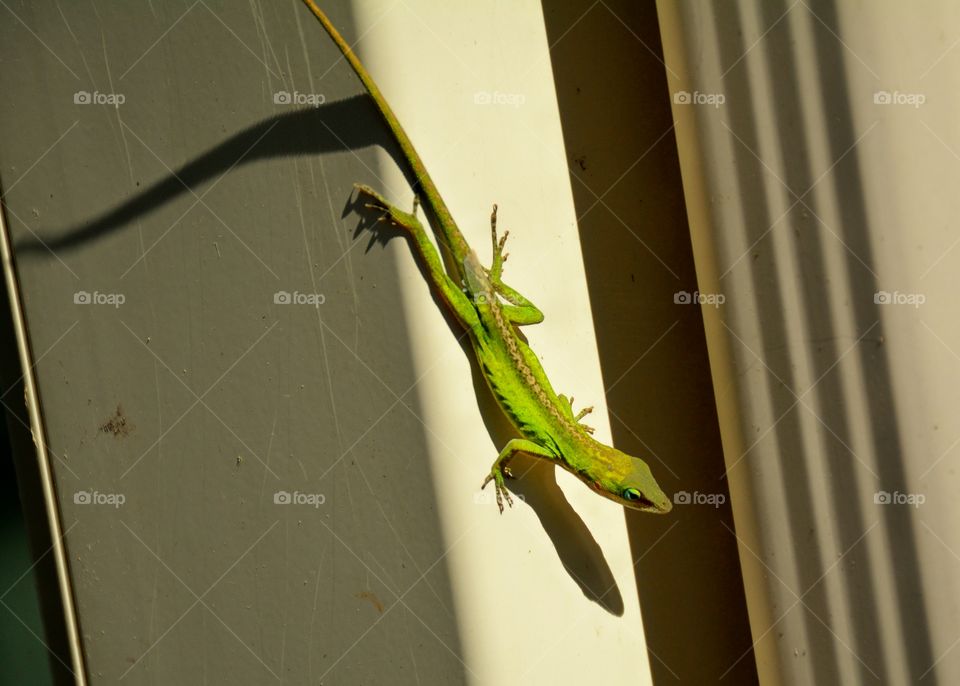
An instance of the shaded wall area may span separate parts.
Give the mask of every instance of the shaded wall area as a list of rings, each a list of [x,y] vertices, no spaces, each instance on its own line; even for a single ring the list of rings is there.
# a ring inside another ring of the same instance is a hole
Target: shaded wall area
[[[627,515],[654,683],[715,683],[723,674],[728,683],[747,684],[757,682],[729,494],[722,475],[724,466],[700,307],[692,303],[698,290],[686,214],[655,3],[622,1],[593,4],[589,2],[543,3],[581,241],[615,443],[621,449],[646,457],[659,482],[677,503],[668,518]]]

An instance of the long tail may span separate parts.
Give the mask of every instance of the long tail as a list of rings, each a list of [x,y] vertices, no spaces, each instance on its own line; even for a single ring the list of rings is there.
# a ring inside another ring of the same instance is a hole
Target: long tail
[[[303,0],[304,4],[309,8],[335,43],[363,84],[379,110],[405,156],[418,183],[422,202],[430,208],[438,221],[449,248],[452,251],[458,266],[471,250],[458,228],[416,149],[370,74],[362,64],[351,48],[325,14],[313,0]]]

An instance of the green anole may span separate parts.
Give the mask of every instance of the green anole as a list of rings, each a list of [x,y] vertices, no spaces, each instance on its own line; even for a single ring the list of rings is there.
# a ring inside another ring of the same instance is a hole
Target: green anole
[[[536,306],[502,281],[506,234],[497,238],[497,205],[492,206],[491,225],[493,256],[490,269],[483,267],[461,233],[414,146],[368,71],[314,0],[303,0],[336,44],[365,87],[396,140],[416,180],[413,212],[406,212],[390,204],[382,195],[364,184],[354,186],[368,208],[380,211],[384,219],[408,232],[436,292],[467,332],[479,366],[498,404],[522,438],[511,439],[499,453],[481,487],[493,482],[501,514],[504,500],[513,505],[505,484],[509,461],[518,453],[546,459],[574,474],[597,493],[631,509],[657,513],[668,513],[673,506],[642,459],[628,455],[591,437],[593,430],[579,421],[593,408],[574,413],[571,399],[555,393],[538,360],[515,327],[542,322],[544,316]],[[450,274],[416,214],[420,202],[429,211],[441,245],[449,249],[452,265]]]

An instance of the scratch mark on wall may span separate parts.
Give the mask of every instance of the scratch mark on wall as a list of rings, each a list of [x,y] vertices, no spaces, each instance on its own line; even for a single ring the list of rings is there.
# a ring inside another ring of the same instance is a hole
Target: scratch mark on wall
[[[341,257],[334,262],[335,264],[344,259],[355,313],[354,328],[354,346],[359,344],[360,319],[359,314],[359,300],[351,254],[353,243],[338,231],[333,231],[333,237],[340,249]],[[340,225],[332,200],[333,196],[327,180],[322,157],[312,156],[308,165],[311,175],[312,189],[317,187],[316,175],[314,171],[315,163],[319,168],[319,176],[323,183],[324,191],[327,202],[327,208],[330,219],[330,226],[336,227]],[[314,79],[311,62],[307,48],[300,12],[296,12],[295,17],[310,93],[317,93],[318,89]],[[292,72],[288,61],[288,72]]]
[[[268,501],[264,501],[264,490],[266,485],[267,473],[273,474],[276,479],[280,477],[270,468],[272,445],[275,434],[278,411],[277,405],[274,403],[274,414],[265,457],[265,468],[263,472],[259,494],[258,503],[264,504]]]
[[[97,90],[97,84],[83,51],[81,42],[77,38],[71,26],[63,12],[58,0],[57,0],[56,5],[58,11],[68,32],[76,45],[81,61],[93,87]]]

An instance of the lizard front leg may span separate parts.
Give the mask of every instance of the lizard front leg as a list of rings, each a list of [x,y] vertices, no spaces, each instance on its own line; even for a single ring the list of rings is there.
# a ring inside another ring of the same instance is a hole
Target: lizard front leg
[[[555,460],[556,456],[544,447],[528,439],[514,438],[507,443],[493,464],[489,473],[484,480],[481,489],[485,488],[490,481],[494,481],[497,502],[501,515],[504,510],[503,499],[505,498],[508,505],[512,507],[513,501],[505,486],[504,474],[509,475],[509,471],[507,465],[517,452],[521,452],[536,457]]]
[[[493,282],[494,290],[510,304],[501,306],[502,311],[511,322],[518,325],[527,325],[541,323],[544,319],[544,314],[537,307],[518,292],[501,281]]]
[[[588,433],[593,434],[596,429],[579,421],[594,410],[592,406],[585,408],[575,415],[573,412],[573,397],[568,398],[561,393],[558,397],[564,410],[565,415],[574,422],[579,424],[582,429]]]

